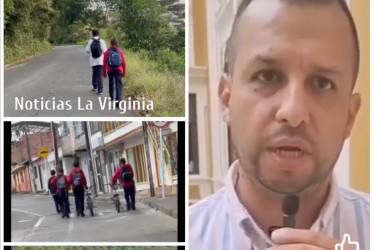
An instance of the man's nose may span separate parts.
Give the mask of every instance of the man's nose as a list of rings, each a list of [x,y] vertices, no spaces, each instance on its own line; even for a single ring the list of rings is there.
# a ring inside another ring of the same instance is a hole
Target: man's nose
[[[276,115],[276,120],[282,123],[286,123],[293,127],[297,127],[303,124],[303,123],[308,124],[310,121],[310,112],[309,108],[311,104],[309,100],[306,90],[303,85],[298,82],[294,82],[286,85],[283,92],[280,96],[280,101]]]

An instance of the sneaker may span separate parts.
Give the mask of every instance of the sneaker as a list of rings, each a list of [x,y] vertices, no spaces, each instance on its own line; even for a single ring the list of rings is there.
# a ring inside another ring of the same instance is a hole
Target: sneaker
[[[136,210],[135,205],[133,205],[132,208],[132,210]]]
[[[103,95],[103,93],[101,92],[99,92],[98,95]]]
[[[81,216],[84,217],[85,217],[85,215],[82,211]]]
[[[92,91],[97,91],[97,88],[93,88]]]
[[[70,218],[70,216],[68,215],[65,216],[68,218]]]

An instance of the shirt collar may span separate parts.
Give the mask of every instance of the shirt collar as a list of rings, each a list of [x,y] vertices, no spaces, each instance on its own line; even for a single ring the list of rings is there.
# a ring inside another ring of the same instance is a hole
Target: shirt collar
[[[253,218],[248,211],[240,201],[238,197],[235,189],[235,185],[237,181],[239,174],[239,162],[237,159],[230,167],[226,179],[225,186],[226,192],[225,194],[226,204],[231,204],[226,207],[228,215],[234,226],[235,227],[243,232],[246,236],[252,240],[259,237],[268,244],[274,245],[273,244],[268,236],[261,229],[256,223]],[[319,232],[324,232],[328,223],[332,218],[335,210],[338,204],[339,196],[338,185],[336,177],[333,174],[330,184],[330,188],[328,196],[324,205],[323,206],[317,219],[312,225],[311,230]]]

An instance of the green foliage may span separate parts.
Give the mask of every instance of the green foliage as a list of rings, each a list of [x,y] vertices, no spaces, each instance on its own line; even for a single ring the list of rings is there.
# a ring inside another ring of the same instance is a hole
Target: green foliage
[[[171,50],[168,48],[163,48],[163,49],[152,51],[141,50],[139,51],[143,58],[147,58],[153,60],[157,62],[156,67],[156,68],[161,71],[170,71],[175,72],[179,74],[184,75],[185,69],[185,63],[184,56],[179,55],[175,52]]]
[[[169,14],[170,18],[171,21],[174,26],[180,28],[184,28],[185,24],[184,20],[185,18],[185,4],[179,2],[181,1],[177,0],[158,0],[158,1],[160,5],[161,6],[166,9]]]
[[[184,109],[185,105],[185,80],[184,75],[177,74],[172,72],[161,72],[159,69],[159,63],[157,62],[146,59],[138,53],[132,52],[128,50],[124,52],[126,61],[127,62],[125,79],[123,79],[124,91],[125,94],[134,98],[144,97],[148,100],[152,100],[154,104],[154,110],[152,114],[154,116],[159,116],[170,117],[174,116],[179,117],[184,115],[185,111]]]

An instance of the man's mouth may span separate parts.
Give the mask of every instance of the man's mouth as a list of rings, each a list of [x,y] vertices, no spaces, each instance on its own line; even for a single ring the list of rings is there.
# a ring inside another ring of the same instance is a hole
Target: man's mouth
[[[284,158],[295,159],[293,158],[298,158],[302,157],[305,153],[306,152],[297,147],[278,147],[280,148],[275,148],[271,150],[280,157]]]

